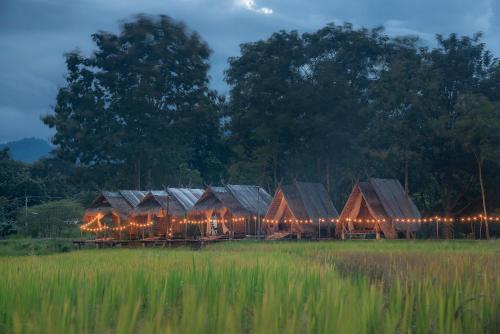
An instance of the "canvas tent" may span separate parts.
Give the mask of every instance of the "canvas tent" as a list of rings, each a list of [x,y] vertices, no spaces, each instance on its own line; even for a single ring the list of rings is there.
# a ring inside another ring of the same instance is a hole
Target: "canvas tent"
[[[248,185],[226,185],[222,187],[208,187],[201,197],[188,213],[189,221],[197,223],[200,227],[201,234],[205,236],[217,236],[226,235],[234,237],[249,234],[257,234],[259,228],[259,224],[267,209],[271,200],[271,196],[262,188],[258,186]]]
[[[264,221],[265,231],[273,238],[278,235],[284,236],[292,234],[300,237],[303,235],[320,235],[322,228],[327,229],[332,220],[338,217],[338,213],[323,185],[319,183],[312,183],[296,181],[291,184],[283,185],[279,187],[267,212]]]
[[[134,209],[145,196],[145,192],[132,190],[121,190],[117,192],[102,191],[85,211],[82,219],[87,230],[92,231],[98,231],[105,228],[120,232],[126,226],[129,213]]]
[[[348,234],[362,233],[369,232],[376,233],[377,238],[383,233],[386,238],[390,239],[394,239],[404,235],[408,237],[420,229],[421,225],[417,220],[421,217],[418,209],[410,197],[406,196],[403,188],[398,180],[394,179],[390,179],[370,178],[367,182],[358,182],[354,187],[341,213],[339,222],[337,224],[337,232],[343,239]]]
[[[183,227],[183,222],[189,209],[193,206],[203,193],[203,189],[179,188],[168,188],[164,191],[152,191],[148,192],[142,201],[130,212],[130,220],[147,227],[149,221],[152,223],[148,232],[153,235],[158,236],[163,236],[169,238],[175,237],[181,235],[186,237],[186,231]]]

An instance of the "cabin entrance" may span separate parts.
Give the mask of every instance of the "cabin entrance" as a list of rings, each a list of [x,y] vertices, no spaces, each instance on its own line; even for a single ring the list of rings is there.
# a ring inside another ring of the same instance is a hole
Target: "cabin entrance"
[[[209,233],[211,236],[215,236],[218,235],[218,223],[217,225],[218,218],[216,214],[212,215],[210,222],[210,229]]]
[[[284,219],[280,219],[277,226],[277,230],[281,232],[290,232],[291,230],[291,224],[287,223]]]

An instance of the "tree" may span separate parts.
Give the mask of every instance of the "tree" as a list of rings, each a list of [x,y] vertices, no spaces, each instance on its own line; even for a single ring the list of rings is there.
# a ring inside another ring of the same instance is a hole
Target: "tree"
[[[70,237],[78,235],[78,226],[79,220],[82,216],[84,210],[82,206],[79,202],[72,200],[67,199],[63,200],[47,202],[47,203],[31,206],[28,210],[27,215],[22,209],[17,218],[18,233],[35,238],[46,237]]]
[[[300,156],[308,156],[308,159],[297,159],[304,163],[299,167],[303,170],[311,169],[311,162],[316,163],[315,176],[308,177],[324,183],[330,193],[338,194],[342,183],[346,184],[345,191],[352,187],[352,182],[371,169],[365,163],[361,139],[371,117],[370,102],[370,88],[378,79],[385,60],[384,52],[388,38],[383,32],[382,28],[368,29],[364,28],[354,29],[352,24],[346,23],[342,25],[329,24],[316,32],[304,35],[307,59],[304,69],[307,81],[307,106],[305,112],[306,133]]]
[[[118,186],[130,186],[128,174],[135,174],[134,186],[138,189],[143,188],[145,179],[147,188],[186,180],[184,173],[185,169],[177,167],[186,163],[188,170],[203,172],[202,177],[211,177],[210,168],[219,167],[217,147],[220,136],[218,112],[217,95],[208,89],[209,47],[196,33],[188,30],[184,25],[166,16],[150,17],[138,14],[133,21],[123,23],[119,35],[102,31],[95,33],[92,37],[97,49],[90,57],[85,57],[76,51],[66,54],[66,62],[68,71],[66,87],[60,88],[53,114],[45,116],[43,120],[49,127],[57,129],[52,142],[58,146],[57,152],[59,156],[69,161],[99,170],[101,165],[111,172]]]
[[[226,82],[231,86],[228,111],[229,125],[229,142],[235,155],[235,159],[229,168],[232,178],[245,178],[257,180],[262,184],[272,185],[274,189],[283,176],[287,158],[294,146],[301,136],[305,98],[303,94],[301,67],[304,61],[303,41],[296,31],[288,32],[281,31],[272,35],[269,39],[240,45],[241,56],[229,58],[229,68],[225,73]]]
[[[489,160],[494,162],[498,165],[500,161],[500,106],[493,103],[483,95],[471,94],[458,97],[456,109],[457,114],[455,122],[453,126],[453,133],[455,140],[461,143],[465,150],[472,153],[476,162],[482,201],[483,213],[484,217],[488,217],[488,212],[486,202],[486,195],[483,174],[483,166],[485,161]],[[490,239],[488,221],[485,218],[486,232],[486,238]]]
[[[373,118],[370,124],[366,141],[371,153],[378,159],[386,162],[384,169],[398,174],[402,166],[405,194],[409,196],[409,175],[410,163],[417,162],[421,152],[421,145],[425,132],[422,115],[422,110],[424,102],[421,94],[422,80],[422,56],[418,48],[419,39],[414,37],[395,38],[386,46],[387,63],[379,78],[371,87],[371,93],[373,113]]]
[[[471,203],[474,196],[475,179],[474,174],[474,162],[467,159],[467,153],[461,143],[455,140],[452,130],[457,119],[457,102],[460,96],[479,92],[483,83],[487,78],[494,60],[481,41],[481,35],[477,34],[472,37],[459,37],[455,34],[451,34],[447,38],[437,35],[438,47],[423,53],[422,87],[421,94],[425,104],[422,109],[422,119],[424,123],[425,135],[421,144],[423,165],[435,186],[435,191],[438,195],[438,199],[431,201],[437,204],[432,209],[441,207],[446,214],[458,214]],[[431,193],[432,189],[428,188],[426,193]]]
[[[289,180],[299,178],[325,182],[330,191],[334,173],[339,175],[343,167],[349,170],[359,159],[357,141],[370,118],[367,106],[369,102],[368,88],[377,75],[383,56],[383,46],[387,38],[380,29],[354,29],[349,23],[342,26],[331,24],[319,31],[301,36],[293,31],[276,33],[266,40],[243,44],[241,48],[241,55],[230,59],[230,66],[226,73],[226,80],[231,87],[229,103],[229,142],[236,157],[230,168],[230,174],[260,179],[260,183],[276,185],[282,179]]]

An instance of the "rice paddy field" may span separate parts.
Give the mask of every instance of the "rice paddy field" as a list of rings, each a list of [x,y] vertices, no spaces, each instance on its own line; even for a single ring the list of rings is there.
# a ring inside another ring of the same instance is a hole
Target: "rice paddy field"
[[[187,249],[119,249],[87,250],[40,256],[0,256],[0,333],[500,333],[500,242],[448,241],[392,241],[351,241],[346,242],[230,242],[211,245],[198,251]]]

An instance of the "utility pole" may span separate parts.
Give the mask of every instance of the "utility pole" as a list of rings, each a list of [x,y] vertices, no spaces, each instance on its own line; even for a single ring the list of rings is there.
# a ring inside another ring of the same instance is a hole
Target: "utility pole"
[[[260,227],[261,229],[260,222],[260,190],[258,185],[257,187],[257,191],[258,199],[257,204],[258,202],[257,209],[257,215],[258,231],[257,231],[259,238],[260,236]]]
[[[169,230],[171,226],[170,213],[170,205],[169,207],[170,202],[169,197],[170,197],[169,193],[168,188],[166,188],[167,198],[167,228],[165,234],[166,239],[170,239],[170,237]]]
[[[318,218],[318,241],[320,240],[321,234],[321,218]]]

